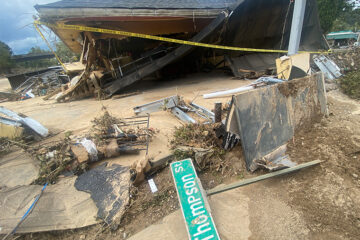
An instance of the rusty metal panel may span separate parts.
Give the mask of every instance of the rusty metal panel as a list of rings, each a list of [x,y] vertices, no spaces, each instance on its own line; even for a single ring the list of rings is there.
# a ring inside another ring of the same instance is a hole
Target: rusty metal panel
[[[233,97],[232,113],[227,122],[230,130],[230,126],[239,128],[234,131],[240,136],[246,160],[247,168],[252,169],[254,161],[262,158],[276,149],[285,144],[292,138],[296,129],[302,126],[313,122],[319,119],[327,113],[326,99],[326,95],[324,87],[324,82],[322,74],[317,74],[312,76],[253,90]]]

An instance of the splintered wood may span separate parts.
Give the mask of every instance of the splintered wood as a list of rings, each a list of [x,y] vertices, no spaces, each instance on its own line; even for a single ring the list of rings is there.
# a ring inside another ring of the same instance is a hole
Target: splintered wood
[[[105,46],[102,42],[94,39],[91,33],[85,33],[83,44],[83,50],[81,56],[81,61],[85,66],[85,70],[79,75],[74,77],[67,85],[63,90],[63,91],[56,96],[56,100],[59,102],[67,101],[76,100],[88,97],[94,97],[100,99],[106,98],[105,97],[101,89],[102,84],[101,80],[104,76],[103,72],[111,72],[111,75],[113,78],[117,76],[114,72],[114,69],[111,63],[108,59],[103,56],[102,50],[104,50]]]

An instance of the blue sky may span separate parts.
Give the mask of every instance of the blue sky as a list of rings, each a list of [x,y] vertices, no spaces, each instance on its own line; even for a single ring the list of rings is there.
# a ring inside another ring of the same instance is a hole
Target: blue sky
[[[36,15],[37,13],[33,6],[37,4],[42,4],[59,1],[57,0],[1,0],[0,15],[0,40],[8,44],[13,50],[14,54],[20,54],[27,53],[31,47],[35,46],[39,46],[44,49],[47,49],[46,45],[35,30],[32,25],[33,19],[33,15]]]

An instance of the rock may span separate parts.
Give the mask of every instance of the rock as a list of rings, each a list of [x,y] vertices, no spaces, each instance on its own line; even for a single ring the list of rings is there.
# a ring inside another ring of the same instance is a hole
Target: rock
[[[136,175],[135,179],[133,182],[134,185],[137,186],[142,182],[145,180],[145,174],[151,170],[151,166],[149,161],[149,157],[147,156],[144,158],[139,160],[133,164],[131,168],[134,169],[135,169]]]
[[[338,88],[337,84],[333,83],[326,83],[325,86],[326,92],[328,92],[338,89]]]
[[[358,175],[354,173],[354,174],[351,175],[356,179],[358,178]]]
[[[114,139],[106,146],[105,153],[105,157],[109,158],[119,156],[120,154],[118,150],[119,146],[116,139]]]

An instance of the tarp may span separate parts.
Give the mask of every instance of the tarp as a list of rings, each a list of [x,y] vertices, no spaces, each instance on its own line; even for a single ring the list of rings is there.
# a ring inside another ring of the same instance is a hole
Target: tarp
[[[281,41],[283,37],[282,51],[288,49],[294,3],[291,6],[287,15],[290,0],[244,0],[234,11],[229,19],[226,30],[224,34],[224,45],[252,48],[269,49],[280,49]],[[304,22],[300,46],[300,50],[311,50],[328,49],[321,30],[319,20],[316,0],[307,0]],[[237,56],[244,53],[232,51],[230,56]],[[285,34],[283,35],[283,29],[285,23]]]

